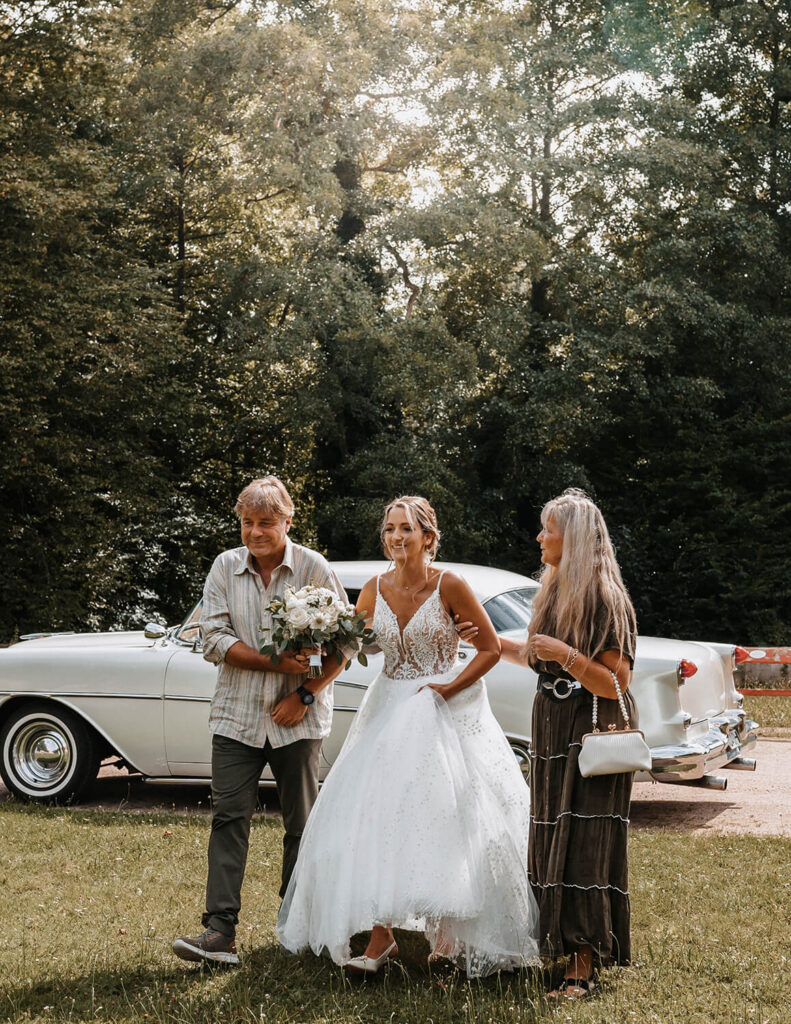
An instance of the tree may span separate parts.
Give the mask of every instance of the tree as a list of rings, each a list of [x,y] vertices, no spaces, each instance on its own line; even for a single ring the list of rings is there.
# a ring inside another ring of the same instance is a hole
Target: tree
[[[103,22],[93,9],[80,3],[4,5],[0,62],[4,119],[0,156],[3,257],[0,303],[3,336],[0,411],[4,444],[0,489],[4,559],[1,631],[104,623],[149,606],[150,537],[166,503],[167,468],[150,444],[151,430],[174,415],[181,396],[166,374],[178,328],[154,275],[119,234],[111,161],[113,128],[106,116],[105,97],[112,75],[113,46]]]

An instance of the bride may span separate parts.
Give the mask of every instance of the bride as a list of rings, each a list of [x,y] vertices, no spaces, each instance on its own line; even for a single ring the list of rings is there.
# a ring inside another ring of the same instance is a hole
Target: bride
[[[432,568],[440,536],[434,510],[423,497],[401,497],[388,504],[381,527],[382,546],[395,567],[364,584],[357,605],[373,628],[385,659],[384,669],[365,695],[349,734],[306,824],[298,860],[278,917],[278,939],[292,953],[309,946],[317,955],[326,950],[335,962],[358,972],[373,973],[398,952],[392,928],[424,931],[432,948],[431,958],[447,958],[475,977],[537,961],[537,909],[526,874],[530,795],[507,742],[489,707],[483,674],[498,662],[500,645],[490,621],[468,585],[459,576]],[[458,662],[454,614],[482,625],[474,641],[478,654],[462,668]],[[372,934],[364,955],[350,959],[350,937],[369,928]]]

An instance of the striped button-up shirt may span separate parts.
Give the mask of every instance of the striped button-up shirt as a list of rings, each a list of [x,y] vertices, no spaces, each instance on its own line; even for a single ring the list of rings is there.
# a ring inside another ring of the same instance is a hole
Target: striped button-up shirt
[[[296,589],[311,583],[333,589],[346,601],[345,592],[324,557],[287,539],[282,563],[274,569],[267,588],[253,563],[252,556],[246,547],[227,550],[217,557],[206,580],[201,620],[205,659],[219,666],[218,680],[210,711],[209,724],[211,731],[255,747],[263,747],[268,739],[272,747],[280,747],[301,739],[326,737],[330,731],[333,703],[333,685],[323,688],[300,722],[292,726],[277,725],[272,719],[272,711],[277,703],[305,681],[302,675],[257,671],[235,667],[224,661],[228,650],[240,640],[257,651],[262,638],[260,627],[270,629],[274,623],[267,606],[274,598],[284,596],[286,584]],[[263,639],[269,641],[269,634],[263,633]]]

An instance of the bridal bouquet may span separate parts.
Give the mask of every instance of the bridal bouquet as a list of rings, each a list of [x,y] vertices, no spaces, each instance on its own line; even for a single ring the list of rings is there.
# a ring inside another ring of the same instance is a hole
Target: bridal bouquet
[[[365,626],[365,616],[357,613],[353,605],[344,603],[333,590],[309,584],[296,591],[287,585],[284,597],[274,599],[268,606],[275,624],[271,630],[260,627],[262,633],[271,632],[271,641],[260,645],[259,650],[276,666],[283,651],[298,651],[304,648],[315,648],[315,653],[311,654],[308,675],[311,679],[322,674],[322,649],[337,658],[338,664],[342,664],[344,659],[343,649],[356,648],[358,661],[365,667],[368,660],[360,648],[375,641],[374,632]]]

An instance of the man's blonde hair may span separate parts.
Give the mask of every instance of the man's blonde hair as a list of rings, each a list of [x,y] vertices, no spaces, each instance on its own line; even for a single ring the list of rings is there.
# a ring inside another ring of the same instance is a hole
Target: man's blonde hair
[[[280,479],[275,476],[271,475],[253,481],[244,488],[238,496],[234,511],[240,519],[245,511],[261,513],[280,519],[290,519],[294,512],[294,505],[287,489]]]

